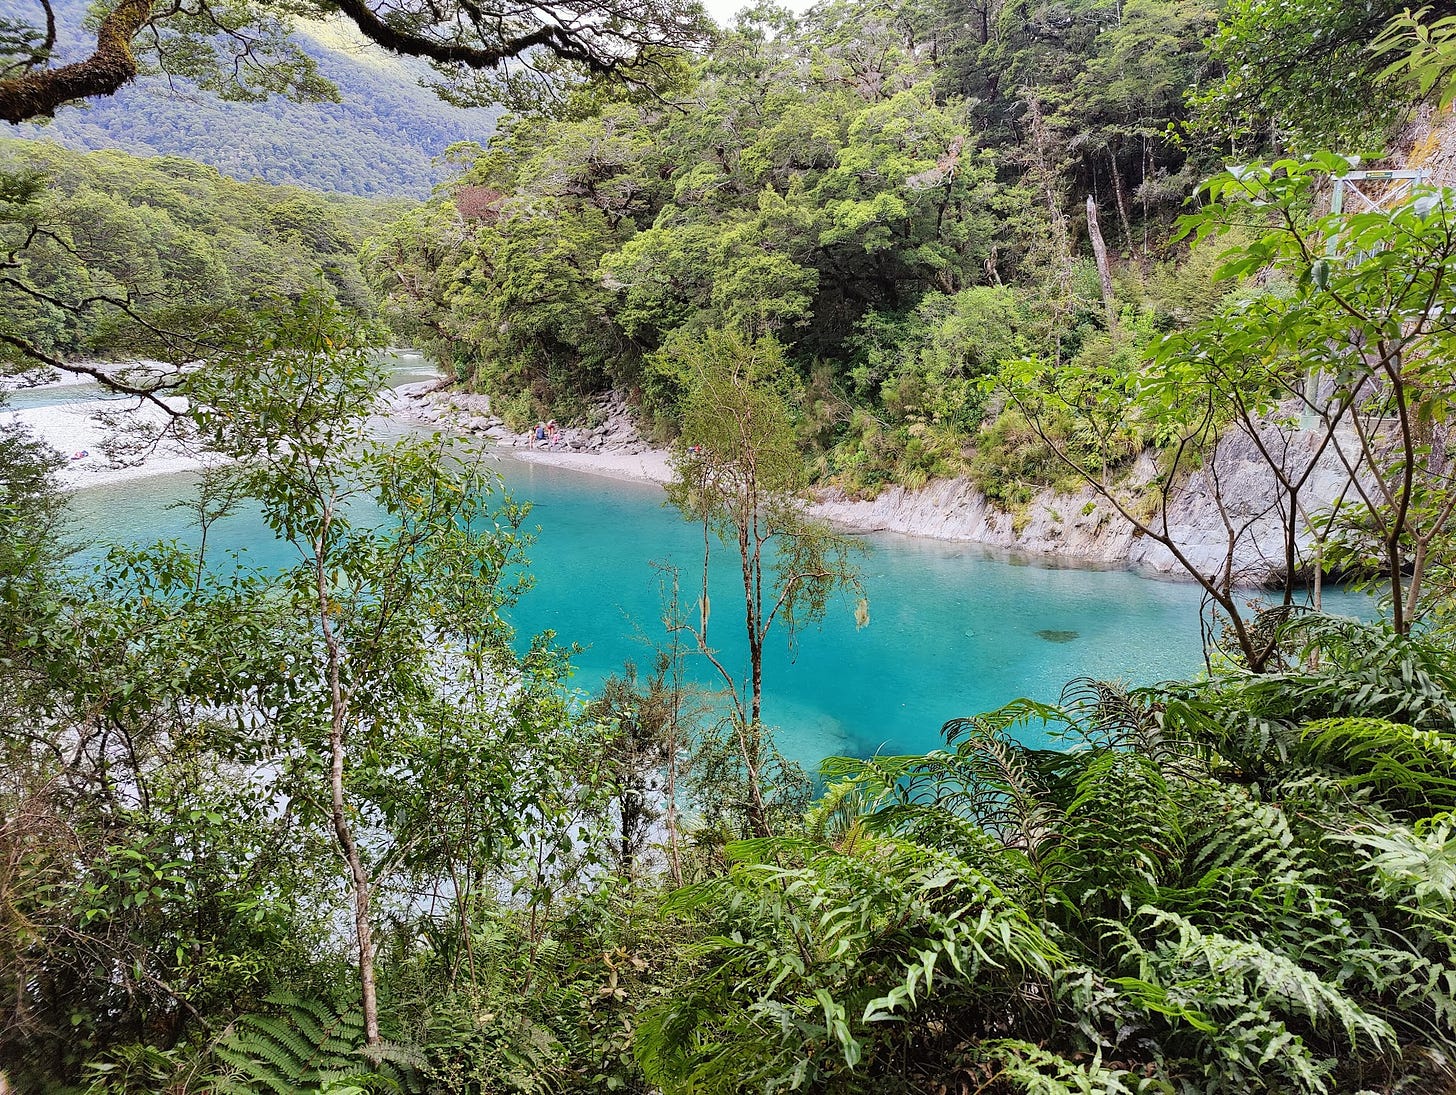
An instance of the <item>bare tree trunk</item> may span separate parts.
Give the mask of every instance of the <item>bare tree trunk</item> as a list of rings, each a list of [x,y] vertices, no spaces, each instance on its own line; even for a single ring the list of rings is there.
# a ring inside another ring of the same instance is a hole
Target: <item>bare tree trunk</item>
[[[1089,195],[1086,200],[1086,211],[1088,231],[1099,274],[1102,296],[1107,315],[1108,328],[1109,334],[1115,345],[1118,334],[1116,308],[1109,260],[1106,246],[1099,225],[1097,208],[1093,196]]]
[[[673,632],[670,672],[670,694],[667,731],[666,822],[668,833],[668,863],[674,885],[680,888],[683,884],[680,850],[679,817],[677,803],[677,776],[682,707],[681,653],[678,647],[677,633]]]
[[[755,642],[758,631],[758,618],[754,611],[752,556],[748,546],[747,519],[740,525],[739,537],[740,559],[746,606],[745,617],[752,669],[750,705],[745,705],[739,684],[709,647],[707,639],[710,542],[710,523],[703,518],[703,566],[699,624],[693,631],[701,654],[707,658],[728,686],[733,698],[733,725],[748,784],[746,809],[750,831],[757,837],[771,836],[761,786],[761,730],[758,717],[761,698],[761,639]]]
[[[746,607],[745,617],[750,658],[750,705],[748,723],[739,729],[749,787],[749,826],[755,837],[769,837],[771,833],[762,792],[762,729],[761,719],[763,650],[767,624],[764,618],[762,593],[763,573],[762,547],[763,538],[760,534],[757,483],[756,477],[751,476],[748,483],[748,513],[740,534]]]
[[[756,721],[750,724],[739,723],[737,729],[740,745],[740,750],[744,760],[748,793],[747,814],[748,827],[753,836],[759,838],[772,836],[772,832],[768,822],[767,810],[762,793],[762,742],[761,725]]]
[[[740,746],[748,782],[749,798],[749,826],[755,837],[766,837],[771,835],[762,793],[762,743],[761,716],[763,637],[760,620],[762,610],[761,599],[755,595],[761,580],[761,559],[744,554],[745,593],[747,608],[746,614],[750,660],[750,703],[748,717],[739,728]]]
[[[666,704],[664,713],[666,736],[665,748],[667,764],[665,787],[666,806],[665,813],[668,838],[668,865],[675,887],[683,884],[680,845],[680,819],[677,801],[677,781],[684,700],[683,667],[684,654],[681,642],[681,614],[678,570],[664,567],[662,573],[671,575],[671,594],[664,604],[663,619],[669,638],[670,647],[657,651],[658,675]],[[668,597],[664,585],[664,598]]]

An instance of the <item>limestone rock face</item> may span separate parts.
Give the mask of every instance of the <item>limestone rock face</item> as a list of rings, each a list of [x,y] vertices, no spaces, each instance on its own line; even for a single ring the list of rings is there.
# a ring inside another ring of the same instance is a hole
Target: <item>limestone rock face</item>
[[[872,500],[853,500],[837,489],[823,491],[814,507],[815,515],[832,523],[863,531],[886,531],[956,541],[964,541],[1035,554],[1111,565],[1126,564],[1133,535],[1132,527],[1089,488],[1070,494],[1043,493],[1014,514],[992,503],[966,478],[938,481],[914,492],[898,487],[887,489]]]
[[[1238,584],[1259,584],[1282,577],[1286,567],[1285,544],[1289,515],[1280,511],[1288,500],[1275,490],[1267,459],[1277,460],[1289,480],[1308,479],[1299,496],[1302,513],[1295,516],[1295,541],[1302,558],[1313,540],[1307,517],[1325,510],[1348,488],[1349,476],[1331,448],[1314,464],[1322,437],[1319,432],[1294,433],[1265,426],[1256,438],[1243,431],[1231,431],[1220,440],[1214,463],[1216,473],[1198,469],[1173,493],[1168,513],[1168,530],[1188,560],[1203,572],[1213,574],[1228,566]],[[1127,561],[1137,569],[1174,573],[1182,568],[1164,545],[1143,538],[1133,545]],[[1342,438],[1347,451],[1353,451],[1354,437]]]

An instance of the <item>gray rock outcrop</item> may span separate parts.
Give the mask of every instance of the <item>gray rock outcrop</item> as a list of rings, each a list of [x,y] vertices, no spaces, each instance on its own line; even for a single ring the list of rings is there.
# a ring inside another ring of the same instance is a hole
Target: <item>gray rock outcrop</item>
[[[1346,489],[1350,479],[1331,449],[1310,469],[1322,436],[1270,426],[1260,429],[1258,442],[1247,433],[1232,429],[1219,443],[1212,467],[1195,470],[1171,491],[1166,509],[1149,495],[1147,524],[1171,539],[1190,564],[1212,577],[1228,567],[1236,585],[1261,585],[1281,577],[1285,569],[1285,498],[1278,491],[1264,452],[1281,464],[1290,479],[1308,475],[1295,525],[1300,558],[1307,559],[1314,537],[1307,518],[1327,509]],[[1102,565],[1124,566],[1147,573],[1184,578],[1185,568],[1166,545],[1136,529],[1112,504],[1089,485],[1069,494],[1046,490],[1011,511],[992,503],[970,480],[953,478],[918,489],[890,488],[871,500],[854,500],[833,488],[820,493],[815,514],[843,527],[867,531],[887,531],[977,544]],[[1151,491],[1155,470],[1151,457],[1144,454],[1126,478],[1119,493],[1133,499],[1139,491]]]
[[[591,401],[584,423],[558,427],[554,437],[542,443],[536,440],[533,428],[514,432],[493,410],[488,396],[451,390],[442,382],[427,381],[398,387],[382,397],[388,412],[420,422],[479,435],[507,448],[538,448],[556,451],[634,453],[646,452],[651,447],[641,436],[624,394],[614,391],[605,393]]]

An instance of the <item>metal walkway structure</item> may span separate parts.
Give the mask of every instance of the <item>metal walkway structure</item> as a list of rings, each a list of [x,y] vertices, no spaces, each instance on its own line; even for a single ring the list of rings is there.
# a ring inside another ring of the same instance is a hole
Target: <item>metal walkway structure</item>
[[[1419,169],[1409,170],[1391,170],[1355,171],[1333,178],[1334,188],[1331,200],[1331,214],[1337,216],[1347,213],[1378,212],[1409,198],[1424,179],[1424,172]],[[1375,184],[1384,184],[1383,191],[1377,193]],[[1347,210],[1347,202],[1354,207]]]

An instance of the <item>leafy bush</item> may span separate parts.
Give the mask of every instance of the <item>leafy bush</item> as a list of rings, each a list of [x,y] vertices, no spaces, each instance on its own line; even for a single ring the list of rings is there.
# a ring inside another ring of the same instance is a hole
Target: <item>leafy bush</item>
[[[1129,693],[1113,685],[1075,682],[1055,706],[1024,701],[946,726],[948,748],[920,756],[826,761],[827,797],[810,816],[815,838],[735,844],[728,876],[678,893],[673,906],[712,932],[706,972],[645,1022],[637,1048],[649,1076],[669,1092],[801,1089],[887,1093],[967,1087],[989,1092],[1266,1092],[1449,1091],[1456,1087],[1456,935],[1450,929],[1456,883],[1450,814],[1456,669],[1448,653],[1350,622],[1309,619],[1284,631],[1289,672]],[[1018,726],[1048,724],[1072,750],[1031,749],[1015,740]],[[1318,661],[1299,658],[1312,642],[1321,648]]]

